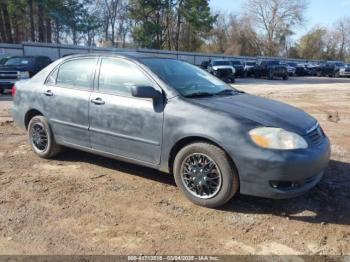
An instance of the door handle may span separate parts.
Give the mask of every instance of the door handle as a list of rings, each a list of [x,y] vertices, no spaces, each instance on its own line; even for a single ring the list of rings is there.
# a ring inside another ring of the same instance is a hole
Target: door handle
[[[43,94],[47,96],[53,96],[53,92],[50,90],[48,90],[43,93]]]
[[[105,104],[105,100],[104,102],[101,98],[95,98],[97,99],[92,99],[91,102],[97,105],[104,105]]]

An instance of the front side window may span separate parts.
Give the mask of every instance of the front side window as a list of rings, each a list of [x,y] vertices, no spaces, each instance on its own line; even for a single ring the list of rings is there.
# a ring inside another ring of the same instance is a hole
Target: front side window
[[[91,88],[91,80],[94,70],[96,63],[96,58],[85,58],[83,59],[76,59],[68,61],[62,64],[59,68],[57,74],[56,85],[67,87],[89,89]]]
[[[224,66],[229,65],[227,66],[231,65],[230,62],[230,61],[214,61],[213,64],[215,66]]]
[[[232,65],[241,65],[243,64],[239,61],[231,61]]]
[[[176,60],[171,59],[151,58],[146,58],[141,61],[148,67],[161,79],[168,85],[178,91],[182,96],[189,97],[197,94],[208,95],[214,95],[224,91],[229,91],[236,90],[231,87],[217,78],[213,76],[207,72],[199,68],[188,63]]]
[[[133,63],[123,59],[103,58],[101,64],[99,79],[99,91],[104,93],[108,93],[120,95],[131,96],[131,86],[153,86],[153,84],[149,78],[141,71],[137,65]]]

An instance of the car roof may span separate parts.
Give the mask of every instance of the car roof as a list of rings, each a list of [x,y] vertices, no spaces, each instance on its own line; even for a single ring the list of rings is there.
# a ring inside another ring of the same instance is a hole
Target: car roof
[[[91,57],[100,56],[123,57],[132,59],[137,60],[148,58],[168,59],[173,59],[171,58],[163,57],[159,57],[159,56],[142,53],[136,52],[103,52],[99,53],[92,53],[76,54],[67,56],[64,58],[81,57]]]

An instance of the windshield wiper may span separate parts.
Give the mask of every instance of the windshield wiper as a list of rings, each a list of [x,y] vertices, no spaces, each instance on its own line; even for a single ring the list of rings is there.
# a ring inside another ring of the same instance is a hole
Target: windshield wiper
[[[216,95],[231,95],[240,93],[244,93],[244,92],[236,90],[230,89],[225,89],[215,94]]]
[[[189,94],[184,97],[189,98],[204,97],[209,97],[214,95],[214,94],[206,92],[194,92],[196,93]]]

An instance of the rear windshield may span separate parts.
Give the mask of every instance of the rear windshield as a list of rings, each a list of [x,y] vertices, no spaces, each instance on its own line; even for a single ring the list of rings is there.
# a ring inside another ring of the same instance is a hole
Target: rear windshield
[[[215,66],[230,65],[231,65],[230,62],[231,61],[213,61],[213,65]]]
[[[33,58],[24,58],[26,57],[22,58],[18,57],[16,58],[12,58],[5,62],[5,65],[15,66],[26,65],[32,64],[34,60]]]

